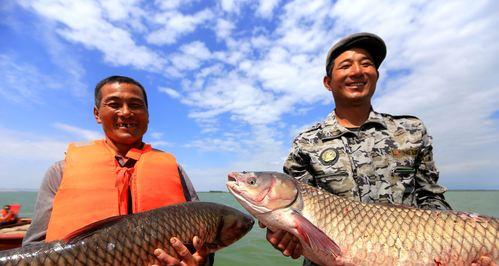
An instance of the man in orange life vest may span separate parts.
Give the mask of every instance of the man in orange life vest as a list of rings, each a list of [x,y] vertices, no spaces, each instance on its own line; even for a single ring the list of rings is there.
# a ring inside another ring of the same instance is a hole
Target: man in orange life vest
[[[15,223],[17,220],[17,214],[12,211],[10,205],[5,205],[0,211],[0,225],[3,225]]]
[[[106,137],[102,140],[98,140],[84,144],[71,143],[68,147],[65,160],[56,163],[47,171],[39,192],[32,222],[23,241],[23,246],[31,245],[40,242],[61,239],[80,228],[97,221],[117,215],[129,214],[148,210],[171,204],[199,199],[188,177],[172,155],[152,148],[151,146],[142,142],[142,138],[147,130],[149,121],[147,95],[142,85],[131,78],[120,76],[111,76],[98,83],[95,89],[95,100],[94,115],[97,123],[101,124]],[[159,260],[168,265],[198,265],[206,262],[206,250],[202,246],[198,238],[193,238],[197,251],[193,254],[175,237],[171,241],[182,261],[176,259],[160,249],[153,251]],[[214,256],[210,256],[211,262]]]

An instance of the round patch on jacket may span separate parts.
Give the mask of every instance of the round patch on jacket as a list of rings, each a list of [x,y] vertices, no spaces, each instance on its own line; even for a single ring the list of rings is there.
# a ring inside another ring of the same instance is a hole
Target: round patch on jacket
[[[335,163],[338,159],[338,152],[336,149],[332,148],[328,148],[321,152],[321,153],[319,157],[322,164],[327,165],[331,165]]]

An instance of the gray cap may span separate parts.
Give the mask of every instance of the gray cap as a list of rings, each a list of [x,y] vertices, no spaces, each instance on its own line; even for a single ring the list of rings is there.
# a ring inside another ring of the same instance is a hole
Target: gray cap
[[[371,33],[362,32],[360,33],[356,33],[346,36],[331,47],[328,53],[326,61],[326,72],[329,76],[331,69],[332,65],[335,58],[345,51],[352,48],[361,48],[366,50],[371,56],[373,59],[377,70],[386,56],[386,46],[384,42],[380,37],[376,35]]]

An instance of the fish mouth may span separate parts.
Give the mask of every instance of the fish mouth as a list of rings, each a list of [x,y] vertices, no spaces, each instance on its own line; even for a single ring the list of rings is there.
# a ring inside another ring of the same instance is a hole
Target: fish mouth
[[[232,172],[228,174],[228,179],[226,185],[229,191],[233,194],[235,194],[235,192],[240,192],[238,188],[239,186],[238,180],[237,176],[238,177],[237,173],[233,172]]]
[[[235,172],[230,172],[228,175],[228,177],[226,185],[228,188],[230,190],[234,192],[234,191],[241,192],[242,187],[241,187],[239,182],[243,180],[240,179],[242,179],[239,173]]]
[[[238,173],[232,172],[228,174],[228,182],[233,182],[237,183],[237,174]]]

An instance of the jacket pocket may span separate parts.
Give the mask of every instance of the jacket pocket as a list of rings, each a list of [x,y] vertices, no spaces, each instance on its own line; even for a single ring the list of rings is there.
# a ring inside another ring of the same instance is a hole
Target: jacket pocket
[[[402,179],[409,179],[413,177],[416,172],[416,169],[412,167],[402,166],[396,166],[392,171],[393,175],[400,177]]]
[[[334,194],[342,194],[347,192],[350,193],[354,189],[354,185],[353,180],[349,179],[347,171],[340,171],[342,172],[331,173],[315,176],[316,181],[318,186]]]

